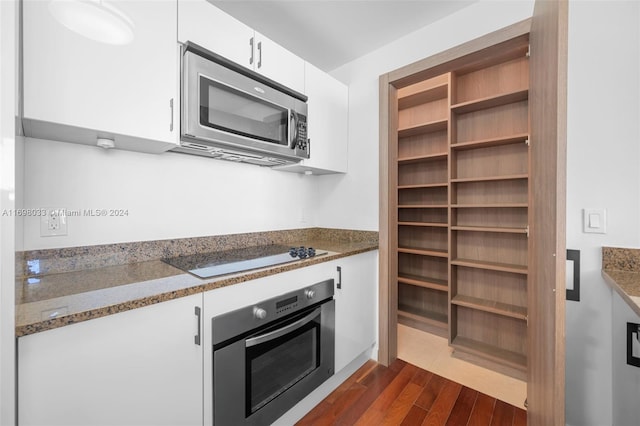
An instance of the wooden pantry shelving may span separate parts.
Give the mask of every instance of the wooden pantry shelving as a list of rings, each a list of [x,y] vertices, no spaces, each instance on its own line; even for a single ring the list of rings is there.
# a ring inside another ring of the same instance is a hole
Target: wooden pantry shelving
[[[448,257],[449,159],[450,74],[444,74],[434,78],[425,80],[398,90],[398,115],[396,157],[397,184],[396,213],[397,244],[394,250],[398,266],[395,280],[398,290],[398,322],[446,336],[448,328]]]
[[[520,90],[512,92],[494,95],[457,104],[451,106],[451,110],[459,114],[483,110],[489,108],[510,104],[528,99],[528,89]]]
[[[529,232],[527,212],[530,200],[529,184],[528,57],[522,56],[476,68],[471,71],[453,71],[451,80],[452,95],[450,123],[451,131],[449,180],[451,208],[449,212],[450,233],[449,290],[450,316],[449,339],[451,345],[458,350],[522,372],[526,370],[527,291]]]
[[[398,322],[448,336],[450,345],[465,356],[495,365],[498,370],[508,366],[517,376],[526,370],[527,324],[527,298],[529,235],[528,210],[531,202],[529,165],[529,59],[521,45],[515,45],[512,52],[497,51],[494,59],[488,58],[458,67],[397,89],[394,132],[389,149],[394,169],[390,182],[396,195],[389,226],[398,231],[389,250],[397,264],[394,280],[397,287]]]
[[[452,143],[451,148],[457,151],[462,150],[496,146],[505,145],[522,142],[528,145],[529,136],[527,132],[523,134],[516,134],[508,136],[488,138],[485,139],[473,140],[461,143]]]

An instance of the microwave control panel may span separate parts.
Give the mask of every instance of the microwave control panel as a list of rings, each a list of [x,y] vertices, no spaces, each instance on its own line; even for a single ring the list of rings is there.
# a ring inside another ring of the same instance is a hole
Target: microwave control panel
[[[301,156],[308,158],[310,157],[310,147],[309,141],[307,138],[307,124],[306,117],[302,115],[298,115],[297,126],[296,149],[296,155],[305,154]]]

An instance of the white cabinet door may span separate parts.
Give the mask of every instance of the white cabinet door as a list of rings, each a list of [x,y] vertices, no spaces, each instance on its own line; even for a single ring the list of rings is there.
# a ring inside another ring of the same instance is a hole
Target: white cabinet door
[[[178,41],[182,43],[190,41],[204,48],[236,63],[252,70],[276,82],[301,93],[304,92],[305,73],[304,60],[298,57],[273,41],[261,34],[204,0],[178,0]]]
[[[278,167],[278,170],[288,171],[301,173],[309,171],[315,174],[346,173],[348,164],[348,87],[344,84],[311,64],[305,63],[305,93],[308,97],[308,136],[310,140],[310,159],[306,159],[297,164]]]
[[[194,307],[202,307],[202,293],[22,337],[18,339],[19,407],[19,425],[202,425],[203,404],[202,347],[195,344],[194,337],[199,329]]]
[[[211,4],[205,0],[178,0],[178,41],[182,43],[191,42],[252,70],[254,66],[254,47],[252,41],[254,34],[254,30]]]
[[[377,340],[377,294],[378,284],[377,273],[378,251],[372,251],[334,261],[341,267],[341,288],[337,289],[334,297],[336,302],[336,348],[335,371],[339,371],[374,344]]]
[[[255,46],[256,52],[255,59],[255,71],[289,88],[304,94],[305,88],[305,61],[284,48],[260,33],[255,32]]]
[[[55,19],[49,10],[49,0],[30,0],[23,2],[24,66],[24,126],[28,136],[96,145],[97,136],[114,138],[116,147],[149,152],[162,152],[176,145],[179,137],[179,72],[178,46],[176,42],[177,20],[177,0],[114,0],[108,2],[128,16],[134,24],[134,40],[128,45],[113,45],[97,42],[69,30]]]

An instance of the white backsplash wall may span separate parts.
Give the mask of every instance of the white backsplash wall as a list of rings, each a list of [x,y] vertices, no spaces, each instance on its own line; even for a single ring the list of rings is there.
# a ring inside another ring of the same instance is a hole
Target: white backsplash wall
[[[533,0],[508,1],[481,0],[453,14],[380,48],[333,71],[332,75],[349,85],[349,171],[347,175],[328,175],[319,177],[318,226],[367,230],[378,230],[379,146],[379,113],[378,80],[380,75],[422,59],[530,17],[532,13]]]
[[[267,168],[175,153],[147,154],[118,150],[105,150],[95,147],[27,138],[25,147],[24,186],[24,208],[62,208],[81,211],[80,217],[68,217],[68,236],[41,237],[39,218],[27,218],[24,223],[24,249],[28,250],[227,234],[311,227],[315,225],[315,213],[311,207],[315,177],[275,171]],[[129,216],[113,217],[92,217],[84,214],[84,209],[125,209]]]

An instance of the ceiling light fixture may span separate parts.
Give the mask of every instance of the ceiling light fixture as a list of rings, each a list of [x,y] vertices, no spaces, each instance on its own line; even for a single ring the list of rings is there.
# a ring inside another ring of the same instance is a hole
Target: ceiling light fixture
[[[114,7],[101,0],[50,0],[49,9],[52,15],[63,25],[70,30],[90,39],[107,44],[122,45],[132,43],[134,36],[134,25],[130,18]]]

